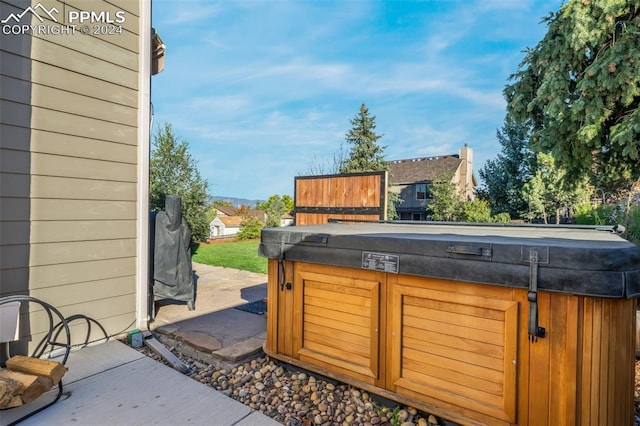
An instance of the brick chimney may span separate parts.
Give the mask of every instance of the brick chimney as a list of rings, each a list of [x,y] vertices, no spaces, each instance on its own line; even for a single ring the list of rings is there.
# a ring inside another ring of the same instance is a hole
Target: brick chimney
[[[460,180],[461,190],[464,194],[466,200],[474,200],[475,196],[474,194],[473,177],[473,150],[465,143],[463,147],[459,151],[459,157],[462,161],[460,172]]]

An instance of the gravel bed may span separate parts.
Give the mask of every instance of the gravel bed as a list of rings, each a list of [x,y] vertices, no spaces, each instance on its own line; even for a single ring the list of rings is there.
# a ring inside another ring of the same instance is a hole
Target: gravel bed
[[[357,426],[382,425],[405,426],[451,426],[455,424],[409,407],[394,404],[390,401],[372,395],[358,388],[299,370],[287,364],[281,363],[264,356],[255,359],[235,367],[223,368],[207,365],[171,348],[172,352],[191,368],[189,376],[252,408],[261,412],[286,426],[330,425]],[[635,363],[635,426],[640,426],[640,359]],[[162,358],[146,347],[141,347],[139,351],[160,362],[166,363]]]

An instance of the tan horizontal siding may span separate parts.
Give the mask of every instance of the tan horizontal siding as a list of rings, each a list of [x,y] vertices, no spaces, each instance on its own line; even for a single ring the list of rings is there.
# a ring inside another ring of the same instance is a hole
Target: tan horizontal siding
[[[6,90],[3,90],[4,99],[34,106],[102,120],[131,126],[135,126],[137,122],[137,109],[135,108],[73,93],[47,86],[33,84],[27,81],[5,76],[0,76],[0,85],[5,85]]]
[[[109,200],[105,201],[99,200],[79,200],[57,199],[31,199],[31,219],[35,221],[44,220],[60,221],[61,220],[71,221],[92,220],[136,220],[136,203],[132,201]]]
[[[106,141],[135,145],[137,141],[137,127],[113,123],[52,110],[40,108],[9,101],[3,101],[7,107],[3,111],[2,120],[6,125],[30,128],[39,130],[72,135],[93,139],[102,139]]]
[[[71,135],[32,130],[31,144],[32,152],[37,153],[53,154],[64,155],[70,157],[77,157],[122,163],[136,164],[137,156],[137,148],[133,145],[84,138]]]
[[[41,85],[53,87],[73,93],[80,94],[110,102],[135,107],[137,103],[137,92],[133,89],[118,85],[66,69],[44,63],[38,63],[32,71],[30,58],[7,53],[7,60],[0,62],[0,74],[10,77],[27,81]]]
[[[107,331],[111,335],[122,333],[130,329],[135,320],[135,312],[127,312],[122,314],[103,318],[97,318],[90,314],[88,314],[89,317],[99,322]],[[74,321],[70,324],[71,341],[72,345],[84,345],[87,332],[86,321],[82,320]],[[101,330],[92,323],[91,334],[89,338],[89,342],[99,342],[103,340],[103,336]],[[32,342],[39,342],[44,336],[44,332],[32,335]]]
[[[131,182],[135,182],[137,177],[135,165],[104,161],[38,153],[32,153],[31,158],[31,175],[54,176],[116,181]]]
[[[114,240],[124,238],[135,238],[136,234],[136,225],[135,221],[31,221],[31,243],[36,244],[41,243],[79,241],[98,240]]]
[[[71,8],[75,10],[96,11],[110,11],[113,20],[115,17],[115,11],[122,10],[126,12],[125,21],[123,24],[128,30],[136,34],[139,34],[139,3],[136,1],[127,0],[123,1],[116,1],[110,0],[107,2],[100,0],[68,0],[64,2]]]
[[[50,198],[100,200],[111,200],[136,201],[136,183],[95,180],[43,176],[32,176],[31,189],[31,196],[37,198]]]
[[[93,241],[69,242],[35,244],[31,244],[30,253],[30,266],[50,265],[66,263],[71,263],[96,260],[134,257],[136,253],[135,243],[135,239],[121,239],[119,240]]]
[[[136,270],[134,257],[127,257],[125,258],[103,259],[71,263],[37,266],[31,267],[30,272],[30,283],[32,289],[39,289],[43,288],[64,286],[74,284],[84,283],[118,277],[135,276]]]
[[[63,287],[46,287],[34,289],[32,288],[30,292],[32,296],[44,300],[50,301],[58,300],[59,306],[78,305],[98,300],[111,298],[115,296],[129,295],[135,292],[135,276],[126,276],[94,281],[66,285]],[[61,292],[64,296],[64,300],[59,300]]]
[[[108,300],[102,299],[90,301],[78,304],[70,304],[66,303],[66,292],[58,292],[53,294],[53,298],[45,302],[53,306],[65,317],[78,314],[83,314],[102,322],[101,319],[127,314],[135,312],[135,294],[130,294],[109,298]],[[31,309],[30,324],[31,332],[34,336],[34,341],[36,341],[35,336],[46,331],[49,327],[49,321],[44,309],[38,309],[38,305],[32,304]]]
[[[73,50],[45,40],[37,39],[33,39],[38,42],[33,44],[31,50],[31,59],[36,62],[31,63],[35,70],[37,63],[46,63],[70,71],[82,74],[108,82],[133,89],[137,89],[137,71],[121,67],[117,64],[105,61],[95,57],[81,54]],[[3,35],[2,49],[10,53],[22,56],[23,48],[19,36]]]
[[[108,31],[113,31],[117,27],[98,23],[76,24],[77,31],[73,34],[33,35],[33,45],[45,41],[60,47],[67,48],[76,52],[76,56],[85,56],[95,58],[106,63],[116,64],[129,70],[137,71],[138,67],[137,53],[138,49],[137,35],[123,29],[122,34],[114,33],[101,35],[95,34],[103,30]],[[86,35],[80,34],[78,32],[81,25],[87,25],[89,29],[90,33]]]

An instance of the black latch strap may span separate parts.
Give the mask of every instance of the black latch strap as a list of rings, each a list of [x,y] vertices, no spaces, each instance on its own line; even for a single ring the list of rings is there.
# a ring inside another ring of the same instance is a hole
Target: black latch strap
[[[533,248],[529,253],[530,270],[529,277],[529,289],[528,293],[529,309],[529,319],[528,330],[529,338],[532,343],[537,341],[537,337],[544,338],[545,336],[545,328],[538,326],[538,308],[537,304],[538,278],[538,252]]]

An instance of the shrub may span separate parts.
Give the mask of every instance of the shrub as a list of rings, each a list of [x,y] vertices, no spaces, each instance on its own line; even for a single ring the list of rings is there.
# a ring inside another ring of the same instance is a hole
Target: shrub
[[[261,231],[264,225],[260,219],[253,217],[248,217],[242,222],[240,230],[237,236],[237,238],[241,240],[254,239],[259,238],[261,234]]]

